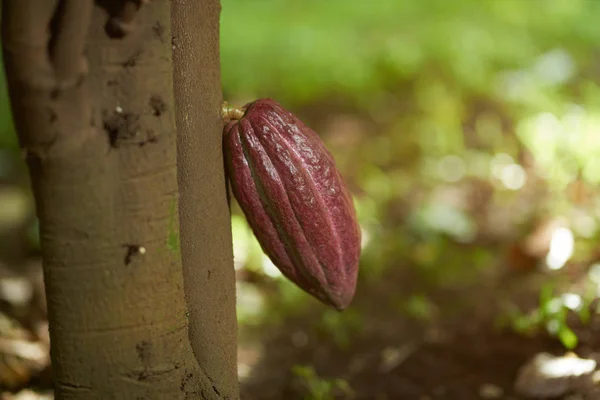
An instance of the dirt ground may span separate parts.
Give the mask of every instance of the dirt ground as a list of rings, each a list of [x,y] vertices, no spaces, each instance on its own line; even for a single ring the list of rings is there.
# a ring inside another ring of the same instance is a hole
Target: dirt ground
[[[447,290],[422,287],[411,277],[401,270],[381,280],[386,287],[360,287],[352,308],[357,308],[365,317],[361,328],[353,335],[347,348],[340,349],[328,334],[315,327],[315,315],[310,313],[287,321],[281,326],[270,331],[256,334],[263,340],[263,356],[254,366],[249,377],[242,382],[242,398],[250,400],[319,398],[308,396],[307,384],[292,373],[293,366],[299,364],[313,365],[320,378],[341,378],[347,380],[352,392],[338,393],[334,398],[375,399],[458,400],[481,399],[526,399],[515,392],[515,382],[519,369],[538,353],[546,352],[559,356],[565,355],[565,349],[558,340],[541,331],[534,335],[515,334],[511,329],[498,327],[497,322],[503,300],[509,299],[525,309],[535,305],[544,276],[539,274],[504,274],[493,279],[483,279],[466,287]],[[411,289],[426,292],[440,308],[434,321],[416,321],[386,306],[386,298],[403,291],[410,293]],[[600,359],[600,319],[594,316],[590,323],[583,327],[573,318],[569,318],[579,338],[579,345],[574,351],[582,358]],[[600,393],[594,385],[575,385],[561,395],[547,398],[576,400],[600,399]]]

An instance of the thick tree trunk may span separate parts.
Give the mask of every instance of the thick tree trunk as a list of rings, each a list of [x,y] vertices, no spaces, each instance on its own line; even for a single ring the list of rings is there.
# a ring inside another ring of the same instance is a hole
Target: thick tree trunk
[[[26,152],[39,218],[51,337],[51,352],[57,399],[172,399],[221,398],[212,381],[200,370],[191,350],[178,242],[176,142],[172,85],[170,1],[151,1],[136,13],[139,1],[98,1],[94,8],[92,0],[4,0],[2,12],[3,47],[12,108],[20,142]],[[212,104],[220,93],[212,86],[204,92]],[[214,182],[199,177],[197,183],[212,192]],[[216,35],[196,39],[217,42]],[[108,25],[109,14],[115,16]]]
[[[180,196],[181,246],[186,297],[190,311],[189,323],[191,343],[197,360],[218,393],[225,398],[238,398],[237,361],[237,327],[235,309],[235,281],[233,261],[230,216],[227,199],[222,153],[222,133],[223,123],[219,113],[222,100],[219,51],[219,27],[220,5],[219,0],[172,0],[174,81],[178,138],[178,169]]]

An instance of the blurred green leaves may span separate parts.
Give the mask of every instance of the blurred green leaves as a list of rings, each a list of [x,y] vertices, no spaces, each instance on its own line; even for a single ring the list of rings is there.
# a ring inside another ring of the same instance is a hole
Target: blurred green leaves
[[[302,386],[307,395],[303,396],[305,400],[332,400],[339,397],[341,394],[346,399],[350,399],[354,398],[354,392],[346,380],[340,379],[328,379],[319,377],[313,366],[304,365],[297,365],[292,368],[292,372]]]
[[[355,309],[348,309],[341,313],[335,310],[327,309],[322,313],[319,330],[322,335],[333,342],[337,347],[344,350],[348,350],[353,336],[359,332],[363,326],[363,319],[360,313]]]
[[[591,1],[531,0],[478,1],[474,0],[430,0],[423,2],[380,0],[374,3],[342,0],[292,2],[284,0],[223,0],[222,29],[222,51],[223,81],[226,92],[236,95],[243,94],[250,97],[273,96],[287,103],[304,103],[335,91],[353,97],[357,103],[369,102],[369,94],[388,89],[395,82],[417,76],[443,77],[455,82],[460,88],[490,93],[498,71],[516,69],[533,62],[538,55],[555,47],[567,45],[578,62],[584,64],[591,58],[587,48],[600,40],[600,26],[596,23],[600,12],[600,3]]]
[[[600,109],[592,110],[572,104],[563,113],[556,115],[548,112],[540,113],[522,121],[518,132],[522,140],[532,152],[543,170],[553,188],[558,191],[565,189],[567,185],[579,177],[589,184],[596,185],[600,182],[600,161],[598,157],[600,153],[600,140],[598,134],[600,130]]]
[[[569,313],[573,312],[578,318],[580,323],[585,325],[590,322],[592,305],[596,295],[597,285],[591,285],[584,291],[583,295],[566,292],[558,295],[553,283],[549,282],[542,286],[539,295],[539,307],[534,309],[527,313],[522,313],[512,305],[506,305],[506,314],[499,319],[499,326],[503,326],[508,323],[516,333],[531,335],[541,328],[545,329],[549,334],[557,338],[565,348],[570,350],[575,348],[579,342],[578,336],[569,325]]]

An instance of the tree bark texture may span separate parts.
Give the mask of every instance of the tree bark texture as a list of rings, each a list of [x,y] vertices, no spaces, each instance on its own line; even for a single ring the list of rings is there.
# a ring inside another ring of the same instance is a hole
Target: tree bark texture
[[[179,248],[177,244],[178,231],[175,114],[172,83],[171,1],[155,0],[145,5],[138,1],[46,0],[3,0],[2,34],[5,65],[13,113],[21,145],[25,151],[39,218],[44,271],[49,315],[52,359],[56,399],[223,399],[219,389],[198,366],[190,346]],[[211,82],[205,92],[209,105],[215,102],[220,92]],[[206,187],[202,193],[213,191],[215,182],[199,175],[197,185]],[[216,300],[201,306],[219,308],[209,312],[231,312],[230,308],[220,308]],[[218,259],[219,267],[231,262],[229,252]],[[214,320],[208,319],[203,329],[208,336]],[[207,164],[221,162],[211,153]],[[214,133],[216,122],[202,131]],[[223,357],[220,347],[215,347],[216,359]],[[218,41],[213,35],[198,41]],[[222,198],[222,186],[216,196]],[[202,360],[212,359],[207,353]]]
[[[181,225],[181,248],[186,298],[190,312],[189,321],[190,337],[195,356],[204,372],[224,398],[238,398],[237,361],[237,326],[235,310],[235,280],[233,261],[231,229],[222,152],[222,135],[223,123],[219,113],[222,97],[219,50],[219,30],[220,0],[172,0],[174,82],[178,144],[179,209]]]

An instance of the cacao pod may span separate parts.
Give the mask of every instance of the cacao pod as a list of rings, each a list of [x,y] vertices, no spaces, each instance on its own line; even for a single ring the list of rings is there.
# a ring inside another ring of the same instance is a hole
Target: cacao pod
[[[246,105],[243,109],[228,109],[223,116],[233,119],[224,128],[224,149],[227,173],[234,194],[264,252],[287,278],[304,290],[326,304],[341,310],[348,306],[354,295],[357,281],[361,234],[351,196],[336,166],[333,158],[318,135],[275,101],[268,99],[260,99]]]

